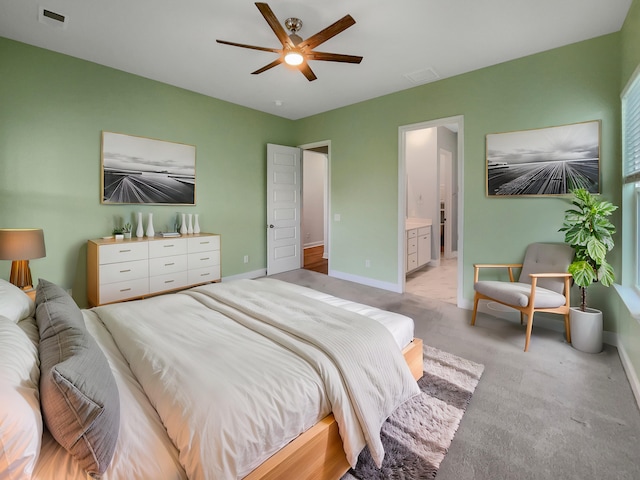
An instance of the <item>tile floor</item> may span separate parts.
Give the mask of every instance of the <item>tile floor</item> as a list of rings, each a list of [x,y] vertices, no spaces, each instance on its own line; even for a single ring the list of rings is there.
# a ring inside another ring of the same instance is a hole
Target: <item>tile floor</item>
[[[406,278],[405,292],[417,295],[427,298],[441,300],[455,305],[457,302],[457,258],[446,259],[442,258],[439,266],[427,266],[417,271],[410,273]]]

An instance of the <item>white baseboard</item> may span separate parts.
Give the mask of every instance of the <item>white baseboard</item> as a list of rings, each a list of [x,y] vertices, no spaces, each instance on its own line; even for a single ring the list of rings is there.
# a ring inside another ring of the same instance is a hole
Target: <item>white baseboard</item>
[[[402,293],[401,287],[397,284],[388,282],[384,282],[372,279],[367,277],[363,277],[342,272],[334,270],[329,270],[328,275],[332,277],[357,283],[364,285],[378,288],[390,291],[397,293]]]
[[[226,276],[222,277],[221,281],[224,282],[242,279],[252,279],[261,277],[266,276],[266,269],[255,270],[250,272],[246,272],[230,276]]]
[[[324,241],[319,241],[315,242],[305,243],[303,247],[304,249],[308,248],[312,248],[325,245],[324,244]]]

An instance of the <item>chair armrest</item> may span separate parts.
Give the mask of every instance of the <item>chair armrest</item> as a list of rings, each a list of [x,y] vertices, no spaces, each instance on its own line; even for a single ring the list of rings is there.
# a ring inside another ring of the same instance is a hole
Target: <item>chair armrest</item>
[[[572,274],[566,272],[561,273],[537,273],[529,274],[532,280],[531,287],[530,301],[533,301],[535,298],[535,291],[537,287],[537,282],[538,278],[564,278],[564,295],[566,299],[565,305],[570,307],[570,282],[572,278]]]
[[[530,277],[545,278],[571,278],[573,274],[566,272],[564,273],[535,273],[529,274]]]
[[[474,283],[477,283],[479,278],[479,272],[481,268],[507,268],[508,270],[510,281],[514,283],[513,268],[522,268],[523,264],[521,263],[508,263],[506,264],[474,264]]]

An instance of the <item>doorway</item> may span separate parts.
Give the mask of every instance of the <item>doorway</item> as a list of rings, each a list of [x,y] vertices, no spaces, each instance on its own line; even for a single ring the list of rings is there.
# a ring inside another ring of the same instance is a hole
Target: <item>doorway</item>
[[[329,188],[329,166],[330,142],[326,141],[301,146],[302,152],[302,208],[301,221],[303,260],[303,268],[325,274],[329,272]]]
[[[462,255],[462,236],[463,200],[464,130],[463,115],[426,122],[399,127],[398,244],[398,282],[402,292],[407,291],[407,281],[412,280],[412,289],[417,277],[421,283],[434,282],[440,286],[450,284],[450,291],[444,293],[452,303],[462,305],[462,291],[457,287],[462,284],[462,265],[456,258]],[[411,279],[407,277],[407,250],[415,248],[407,238],[410,225],[431,222],[431,261],[410,272]],[[420,294],[431,298],[434,288],[424,288]]]

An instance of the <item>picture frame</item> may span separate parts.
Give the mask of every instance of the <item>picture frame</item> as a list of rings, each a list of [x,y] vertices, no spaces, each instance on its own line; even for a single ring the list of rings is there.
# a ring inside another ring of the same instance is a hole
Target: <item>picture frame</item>
[[[578,123],[520,131],[490,134],[486,134],[486,193],[488,197],[513,196],[536,196],[565,195],[575,188],[582,187],[595,194],[600,193],[600,164],[601,120],[593,120]]]
[[[125,134],[103,131],[101,142],[101,204],[191,205],[195,205],[196,169],[196,146]]]

